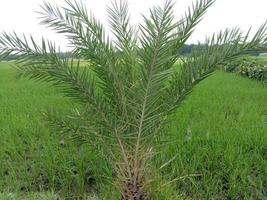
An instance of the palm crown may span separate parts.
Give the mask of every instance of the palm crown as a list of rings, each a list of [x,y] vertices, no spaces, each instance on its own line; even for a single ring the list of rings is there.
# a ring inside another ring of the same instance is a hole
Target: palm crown
[[[42,6],[41,17],[41,23],[65,35],[73,49],[73,58],[80,57],[87,66],[80,66],[80,62],[70,58],[61,58],[59,52],[54,44],[43,39],[39,46],[31,36],[29,40],[25,37],[20,37],[15,33],[11,34],[3,33],[0,38],[0,51],[3,57],[15,53],[18,57],[17,63],[20,75],[26,76],[33,79],[49,82],[59,87],[65,95],[81,103],[82,109],[79,111],[75,111],[65,118],[50,112],[47,116],[49,121],[53,126],[70,133],[72,138],[78,141],[91,144],[96,149],[106,158],[110,156],[115,159],[114,166],[117,170],[117,176],[121,181],[125,190],[121,195],[121,199],[129,199],[131,195],[139,195],[137,199],[146,199],[147,195],[143,189],[145,178],[146,166],[153,154],[154,142],[163,131],[167,117],[179,104],[198,82],[204,79],[214,71],[219,64],[235,58],[252,50],[262,49],[266,43],[266,24],[262,25],[250,40],[249,33],[243,34],[238,28],[222,31],[208,39],[185,58],[180,58],[179,51],[190,36],[206,11],[213,4],[215,0],[200,0],[191,7],[180,20],[175,22],[172,1],[167,0],[163,7],[152,7],[149,17],[143,16],[144,22],[136,28],[130,25],[130,20],[127,2],[122,1],[118,2],[114,1],[108,9],[110,27],[115,39],[111,40],[105,32],[102,24],[88,11],[84,5],[70,0],[66,0],[68,7],[59,8],[46,3]]]

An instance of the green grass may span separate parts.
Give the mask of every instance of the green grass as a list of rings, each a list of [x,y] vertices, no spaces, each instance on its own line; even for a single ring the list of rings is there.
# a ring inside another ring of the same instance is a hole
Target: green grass
[[[267,195],[267,97],[267,88],[261,83],[244,78],[237,75],[218,72],[207,80],[198,85],[176,113],[172,122],[169,135],[173,141],[178,140],[167,147],[162,159],[166,159],[165,155],[177,155],[176,159],[171,164],[165,172],[171,172],[173,178],[190,174],[200,174],[199,177],[191,179],[187,178],[181,181],[177,182],[177,187],[188,195],[200,199],[264,199]]]
[[[49,193],[45,192],[47,193],[33,193],[20,195],[12,193],[5,193],[1,194],[0,192],[0,200],[61,200],[62,198],[58,195],[51,192]],[[88,197],[83,200],[96,200],[98,199],[94,196],[92,197]]]
[[[59,191],[60,194],[77,196],[75,195],[81,195],[85,192],[90,192],[94,187],[94,179],[92,171],[99,168],[106,167],[101,161],[101,167],[96,166],[100,165],[96,155],[91,152],[89,147],[78,148],[77,145],[67,143],[65,133],[55,133],[46,128],[43,122],[42,112],[54,107],[63,112],[74,106],[66,99],[62,97],[56,89],[49,87],[45,84],[35,82],[23,79],[16,80],[14,70],[2,63],[0,67],[0,143],[0,192],[18,192],[39,191],[52,190]],[[60,143],[65,138],[65,144]]]
[[[51,193],[39,193],[23,195],[19,195],[12,193],[7,193],[3,194],[0,194],[0,200],[58,200],[58,195]]]
[[[164,147],[163,153],[156,157],[155,166],[160,165],[175,157],[173,161],[160,171],[170,181],[176,179],[171,188],[167,186],[160,191],[163,196],[157,199],[174,199],[169,196],[174,191],[194,199],[264,199],[267,195],[267,101],[267,87],[261,83],[232,74],[217,72],[198,85],[171,118],[169,129],[164,139],[172,141]],[[0,193],[4,193],[0,198],[5,199],[7,193],[25,194],[34,192],[55,191],[61,196],[81,197],[92,192],[99,192],[105,189],[102,176],[112,174],[112,170],[108,164],[100,160],[90,147],[85,146],[81,148],[67,142],[64,133],[55,133],[46,127],[41,113],[50,108],[56,108],[63,113],[71,107],[78,106],[73,104],[67,99],[61,96],[57,90],[45,84],[23,79],[18,80],[14,78],[15,72],[3,62],[0,67]],[[42,199],[53,199],[55,195],[49,194]],[[22,195],[21,199],[26,198],[36,198]],[[106,197],[110,195],[111,189],[107,192]],[[14,195],[15,200],[20,198]],[[61,143],[64,138],[65,144]]]

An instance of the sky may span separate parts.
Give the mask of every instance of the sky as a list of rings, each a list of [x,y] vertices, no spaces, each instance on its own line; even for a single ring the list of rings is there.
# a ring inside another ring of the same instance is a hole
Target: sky
[[[239,27],[243,30],[247,30],[251,27],[255,31],[261,24],[267,20],[267,0],[218,0],[209,9],[201,22],[196,28],[193,34],[186,43],[195,43],[204,41],[205,37],[226,28]],[[39,24],[40,20],[38,18],[40,15],[35,12],[40,11],[40,7],[43,3],[43,0],[0,0],[0,32],[5,31],[9,32],[11,31],[15,31],[19,34],[24,33],[33,35],[38,41],[43,36],[48,39],[55,42],[63,49],[67,49],[67,42],[62,35],[57,34]],[[141,13],[146,14],[151,6],[164,4],[165,0],[128,0],[130,9],[132,24],[137,24],[142,21]],[[108,29],[107,16],[106,7],[110,4],[110,0],[82,0],[87,6],[90,11],[92,11],[97,18],[104,22],[105,27]],[[175,3],[175,14],[177,18],[181,17],[191,3],[197,0],[173,0]],[[46,0],[46,1],[56,5],[62,6],[66,5],[63,0]]]

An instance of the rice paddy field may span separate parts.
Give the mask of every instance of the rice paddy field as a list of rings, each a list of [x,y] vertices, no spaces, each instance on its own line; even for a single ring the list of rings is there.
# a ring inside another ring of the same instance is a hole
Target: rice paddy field
[[[254,199],[267,200],[267,88],[266,84],[233,74],[218,71],[199,84],[186,99],[181,106],[171,118],[170,125],[164,137],[169,143],[165,144],[161,153],[156,156],[154,163],[158,174],[162,176],[162,182],[158,181],[161,196],[156,197],[160,200],[165,199]],[[43,118],[43,112],[49,109],[57,109],[63,114],[71,107],[79,106],[74,104],[68,99],[62,96],[56,88],[51,87],[46,84],[23,79],[16,79],[14,69],[10,67],[8,63],[0,63],[0,200],[11,199],[96,199],[94,195],[101,199],[115,199],[116,191],[106,177],[112,176],[113,171],[109,164],[99,159],[97,155],[90,146],[81,146],[69,142],[64,134],[50,130]],[[160,169],[161,164],[172,160],[168,165]]]

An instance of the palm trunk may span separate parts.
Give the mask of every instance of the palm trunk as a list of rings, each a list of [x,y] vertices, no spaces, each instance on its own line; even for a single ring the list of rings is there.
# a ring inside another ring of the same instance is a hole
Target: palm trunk
[[[133,181],[129,181],[124,183],[124,189],[122,193],[121,194],[120,200],[148,200],[149,198],[147,192],[145,192],[142,185],[137,183],[135,184],[134,185]]]

